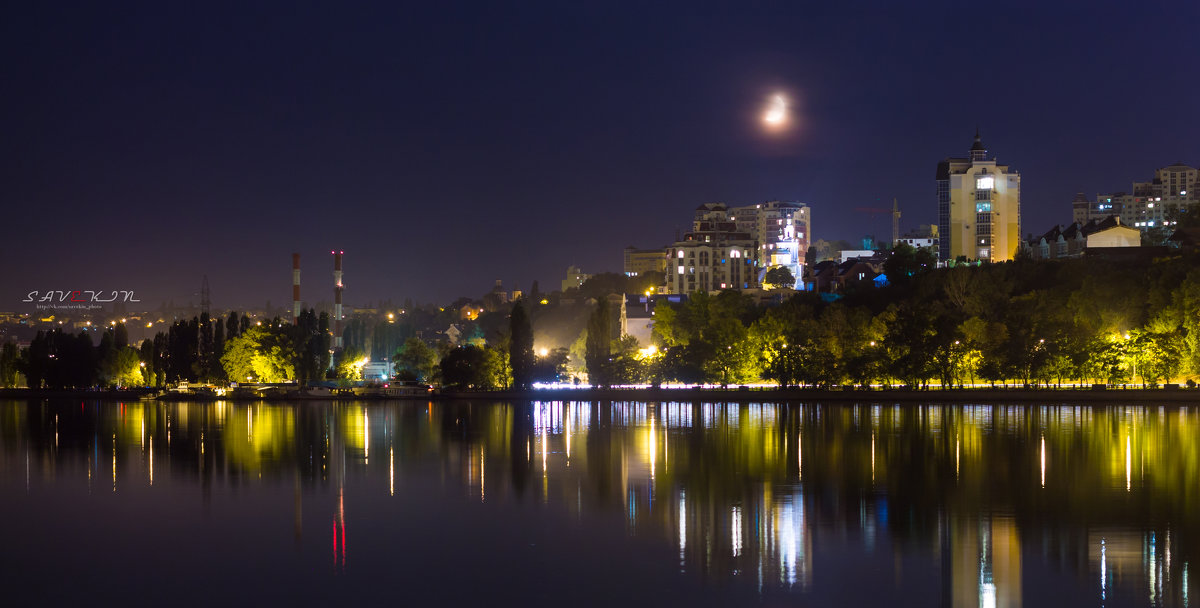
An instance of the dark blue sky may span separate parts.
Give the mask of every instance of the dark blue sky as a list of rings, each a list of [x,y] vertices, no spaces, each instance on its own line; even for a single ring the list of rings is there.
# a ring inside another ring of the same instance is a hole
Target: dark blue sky
[[[1200,3],[798,3],[573,3],[238,3],[22,3],[8,8],[0,26],[3,83],[0,192],[4,211],[2,309],[20,309],[23,295],[33,289],[135,289],[144,300],[188,301],[208,274],[216,307],[285,304],[290,298],[290,253],[303,254],[305,300],[330,299],[332,247],[346,250],[346,303],[360,306],[386,298],[437,301],[484,293],[497,278],[510,288],[556,287],[569,263],[590,272],[619,271],[624,246],[663,247],[701,202],[753,203],[778,198],[810,203],[816,238],[857,240],[863,233],[889,234],[888,218],[858,214],[855,208],[901,203],[904,228],[935,221],[933,172],[938,159],[966,153],[977,124],[993,154],[1023,173],[1023,233],[1040,232],[1069,219],[1073,193],[1123,190],[1175,160],[1196,165]],[[766,135],[758,121],[767,97],[778,90],[794,96],[799,124],[784,137]]]

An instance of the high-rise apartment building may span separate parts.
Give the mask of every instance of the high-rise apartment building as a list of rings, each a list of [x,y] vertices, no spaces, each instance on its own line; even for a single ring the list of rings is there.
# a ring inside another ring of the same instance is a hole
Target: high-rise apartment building
[[[1077,211],[1074,218],[1079,224],[1094,220],[1101,220],[1111,215],[1118,215],[1124,224],[1138,228],[1144,232],[1152,229],[1170,225],[1178,221],[1176,214],[1200,202],[1200,170],[1180,163],[1156,170],[1154,179],[1146,182],[1133,182],[1132,193],[1118,192],[1097,195],[1096,200],[1090,203],[1082,214]]]
[[[938,163],[936,175],[939,224],[939,256],[942,262],[957,259],[1003,261],[1013,259],[1020,245],[1020,175],[1006,165],[997,164],[994,158],[990,159],[977,131],[967,158],[948,158]]]
[[[670,293],[689,294],[699,291],[718,291],[724,289],[745,289],[758,287],[758,267],[755,261],[757,243],[751,233],[738,230],[737,225],[726,206],[718,202],[699,206],[695,213],[692,230],[668,248],[668,262],[666,286]]]
[[[793,201],[770,201],[759,204],[729,208],[729,215],[735,223],[737,231],[750,234],[758,243],[755,255],[755,263],[764,270],[773,266],[783,266],[789,269],[799,285],[804,274],[807,252],[811,237],[811,211],[807,204]]]

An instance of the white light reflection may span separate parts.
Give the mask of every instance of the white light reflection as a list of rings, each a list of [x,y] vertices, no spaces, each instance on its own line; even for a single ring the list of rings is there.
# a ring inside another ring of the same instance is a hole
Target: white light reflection
[[[1189,591],[1188,574],[1188,563],[1184,562],[1182,573],[1182,600],[1184,608],[1187,608],[1189,604],[1188,589]]]
[[[803,545],[804,525],[804,510],[802,499],[798,496],[786,498],[776,511],[776,533],[781,582],[794,586],[799,581],[802,585],[807,583],[808,576],[805,550]]]
[[[1164,551],[1164,562],[1165,578],[1169,581],[1170,577],[1171,559],[1171,538],[1170,531],[1169,528],[1166,532],[1165,546]]]
[[[1041,481],[1041,487],[1045,488],[1046,453],[1044,433],[1043,433],[1040,443],[1040,459]]]
[[[871,440],[871,477],[873,484],[875,480],[875,435],[872,431]]]
[[[681,572],[684,568],[686,552],[687,533],[686,516],[686,499],[685,494],[681,489],[680,493],[678,514],[679,524],[679,544],[680,566]]]
[[[733,506],[731,510],[731,534],[732,556],[735,558],[740,557],[743,548],[742,527],[742,512],[740,506]]]
[[[1157,578],[1158,571],[1156,539],[1155,534],[1151,531],[1149,541],[1149,554],[1148,558],[1149,566],[1148,570],[1149,584],[1149,595],[1150,605],[1157,605],[1157,594],[1159,587],[1159,582]]]
[[[395,491],[394,490],[394,448],[389,447],[389,488],[390,496],[394,496]]]
[[[1106,600],[1107,563],[1106,546],[1106,542],[1103,537],[1101,540],[1100,556],[1101,560],[1100,566],[1101,590],[1101,599]]]

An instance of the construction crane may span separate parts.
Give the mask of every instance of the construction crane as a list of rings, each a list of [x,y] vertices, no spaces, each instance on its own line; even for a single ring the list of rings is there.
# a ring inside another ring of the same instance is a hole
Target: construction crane
[[[901,213],[898,207],[898,202],[895,197],[893,200],[893,206],[891,210],[882,208],[866,207],[859,207],[855,208],[856,212],[874,215],[882,215],[891,214],[892,218],[892,244],[895,245],[899,238],[899,222]]]

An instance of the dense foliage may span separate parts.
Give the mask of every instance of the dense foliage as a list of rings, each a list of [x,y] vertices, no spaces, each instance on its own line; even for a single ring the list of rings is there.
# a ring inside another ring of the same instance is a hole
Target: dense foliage
[[[812,294],[801,294],[775,308],[755,307],[748,297],[732,290],[713,296],[699,294],[683,304],[657,308],[655,335],[663,350],[657,358],[647,358],[636,380],[729,383],[768,380],[787,386],[797,384],[823,386],[887,382],[923,388],[933,382],[946,386],[977,382],[1047,384],[1070,381],[1107,383],[1140,382],[1154,384],[1200,373],[1200,271],[1193,256],[1176,256],[1150,261],[1083,259],[1052,262],[1019,261],[1002,264],[934,269],[918,260],[899,260],[892,267],[904,270],[902,279],[885,288],[862,290],[832,304]]]

